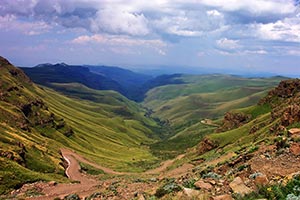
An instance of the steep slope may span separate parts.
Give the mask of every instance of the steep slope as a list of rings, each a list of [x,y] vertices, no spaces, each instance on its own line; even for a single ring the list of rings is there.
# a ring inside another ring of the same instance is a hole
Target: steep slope
[[[161,181],[160,186],[156,191],[155,195],[164,199],[237,199],[241,200],[268,199],[277,199],[281,200],[294,199],[299,199],[300,195],[299,189],[300,185],[300,179],[299,172],[300,164],[299,160],[300,152],[300,79],[282,80],[277,87],[269,92],[256,104],[252,106],[240,109],[236,109],[226,113],[217,132],[213,133],[207,134],[197,146],[188,150],[182,159],[177,160],[161,177],[168,177],[167,181]]]
[[[57,179],[63,179],[63,169],[58,149],[63,145],[57,141],[53,140],[45,135],[45,130],[51,131],[51,136],[65,142],[72,133],[71,127],[64,123],[63,119],[53,114],[43,100],[35,94],[36,87],[22,71],[14,67],[4,58],[0,57],[0,129],[1,133],[0,140],[0,163],[1,167],[0,174],[1,180],[0,193],[6,192],[8,188],[20,186],[22,183],[34,181],[42,179],[46,180]]]
[[[299,194],[293,188],[300,185],[298,173],[299,168],[300,142],[300,83],[300,79],[284,80],[274,89],[269,92],[266,97],[262,98],[258,104],[247,108],[235,110],[227,113],[224,118],[222,124],[217,133],[207,135],[198,146],[192,157],[195,163],[199,163],[195,172],[202,174],[216,174],[223,179],[223,189],[218,194],[225,192],[231,194],[239,199],[255,199],[259,198],[276,199],[286,199],[288,194],[294,196]],[[233,181],[233,177],[240,179],[240,185],[247,185],[248,190],[241,190],[235,187]],[[292,186],[286,185],[289,180]],[[245,194],[247,197],[242,198]]]
[[[24,183],[40,180],[47,180],[66,181],[60,152],[60,148],[65,147],[73,149],[95,163],[122,171],[141,171],[146,169],[150,164],[159,161],[149,151],[147,145],[154,142],[155,135],[152,130],[159,128],[156,122],[144,116],[146,111],[133,102],[129,101],[118,93],[108,91],[101,92],[89,89],[81,85],[74,85],[74,90],[81,88],[81,93],[94,98],[95,102],[72,97],[67,97],[50,89],[38,87],[19,69],[14,67],[5,59],[0,57],[0,155],[0,181],[0,193],[8,192],[10,188],[17,188]]]

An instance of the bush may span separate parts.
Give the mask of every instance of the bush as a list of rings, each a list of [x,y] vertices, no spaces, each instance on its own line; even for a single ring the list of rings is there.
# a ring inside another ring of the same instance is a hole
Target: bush
[[[167,194],[169,194],[173,192],[177,192],[182,190],[182,189],[179,185],[174,182],[174,180],[170,180],[172,181],[169,181],[162,186],[163,187],[158,188],[155,194],[156,197],[160,198]]]

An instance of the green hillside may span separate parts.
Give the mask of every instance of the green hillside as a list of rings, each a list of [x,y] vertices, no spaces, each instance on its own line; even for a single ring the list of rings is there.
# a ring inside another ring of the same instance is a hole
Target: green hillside
[[[224,75],[201,75],[197,76],[193,75],[183,75],[179,78],[186,83],[185,84],[173,85],[168,85],[155,88],[149,91],[144,102],[145,106],[153,110],[155,116],[170,122],[171,126],[178,127],[185,123],[198,122],[204,118],[216,118],[222,116],[227,111],[236,108],[246,107],[257,103],[259,99],[265,95],[268,90],[276,85],[282,79],[278,78],[269,78],[253,79]]]
[[[183,75],[175,77],[175,79],[185,83],[161,86],[154,88],[148,92],[143,105],[149,108],[153,111],[152,116],[166,122],[172,131],[173,136],[167,140],[152,145],[154,153],[157,153],[157,151],[170,153],[175,155],[197,144],[205,135],[214,131],[218,125],[211,125],[200,122],[205,119],[219,120],[224,114],[224,113],[233,109],[247,107],[255,104],[264,96],[270,88],[275,87],[281,79],[280,77],[268,78],[244,78],[236,76],[224,75]]]
[[[88,89],[78,84],[68,85],[69,90],[81,91],[76,98],[67,97],[50,89],[38,87],[20,70],[12,66],[8,61],[1,57],[0,64],[0,158],[0,178],[1,182],[0,193],[6,192],[11,188],[16,188],[25,183],[40,180],[55,180],[66,181],[59,151],[60,147],[70,147],[94,162],[121,171],[142,171],[151,164],[159,160],[148,151],[147,145],[154,142],[157,137],[151,129],[158,129],[156,122],[144,116],[146,111],[135,103],[128,100],[115,92],[101,92]],[[95,101],[86,100],[80,95],[93,97]]]

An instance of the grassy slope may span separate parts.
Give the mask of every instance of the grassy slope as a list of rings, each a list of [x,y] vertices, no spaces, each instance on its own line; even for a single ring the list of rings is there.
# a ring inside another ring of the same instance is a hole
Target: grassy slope
[[[200,124],[202,119],[207,118],[218,119],[226,112],[232,109],[246,107],[257,103],[267,92],[270,88],[275,86],[280,80],[280,78],[260,79],[253,79],[224,75],[207,75],[203,76],[186,75],[176,78],[185,82],[185,84],[161,86],[153,89],[148,92],[144,104],[146,107],[151,108],[154,112],[153,116],[159,118],[168,122],[173,132],[174,136],[167,140],[152,145],[152,149],[154,153],[162,152],[176,155],[187,148],[195,145],[207,134],[212,132],[216,127]]]
[[[61,164],[61,156],[58,150],[62,147],[68,147],[73,149],[101,165],[122,171],[142,171],[152,163],[159,161],[149,151],[146,145],[152,143],[157,137],[150,128],[159,128],[153,120],[144,117],[145,111],[135,103],[128,100],[115,92],[101,92],[90,90],[79,85],[73,87],[74,91],[81,91],[80,95],[91,96],[97,100],[95,102],[67,97],[52,90],[36,86],[19,70],[10,65],[7,61],[1,58],[0,67],[0,161],[0,194],[8,191],[12,188],[16,188],[25,183],[40,180],[47,180],[68,181],[64,176],[64,170]],[[22,109],[27,103],[31,105],[30,112]],[[73,134],[67,135],[68,129],[73,129]]]
[[[197,122],[204,118],[216,118],[222,116],[227,111],[236,108],[246,107],[255,104],[270,88],[275,86],[280,80],[276,78],[264,79],[250,79],[232,76],[221,75],[193,76],[184,75],[180,79],[186,82],[186,84],[174,85],[168,85],[155,88],[147,93],[147,97],[144,102],[144,105],[154,110],[154,115],[164,120],[168,120],[173,127],[182,126],[182,124],[193,121]]]
[[[139,170],[135,168],[127,168],[136,162],[141,162],[145,160],[154,161],[155,159],[149,152],[146,146],[141,146],[141,143],[146,144],[152,143],[154,141],[145,135],[154,136],[151,130],[145,126],[146,122],[150,126],[156,123],[143,117],[141,108],[140,110],[134,102],[127,102],[129,107],[133,105],[138,112],[138,109],[141,113],[136,112],[129,117],[116,114],[124,105],[120,104],[117,106],[98,103],[79,99],[75,100],[71,98],[61,95],[54,91],[49,89],[44,90],[39,90],[38,94],[43,97],[49,105],[52,112],[55,114],[64,118],[68,124],[72,126],[75,132],[70,141],[67,145],[79,151],[96,162],[101,164],[119,170],[124,171]],[[116,96],[121,96],[114,92],[105,92],[107,97],[110,93],[112,99],[114,94]],[[101,93],[98,91],[93,91],[96,93]]]

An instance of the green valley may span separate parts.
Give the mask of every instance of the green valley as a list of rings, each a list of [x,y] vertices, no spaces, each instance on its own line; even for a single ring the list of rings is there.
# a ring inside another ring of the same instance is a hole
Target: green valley
[[[44,72],[40,71],[39,82],[44,85],[36,85],[20,70],[1,57],[0,62],[0,168],[0,190],[1,198],[26,198],[67,199],[67,195],[76,195],[80,198],[103,199],[115,198],[120,199],[194,199],[222,198],[226,195],[238,199],[250,199],[254,197],[268,197],[279,193],[285,196],[291,191],[280,185],[286,178],[288,184],[297,185],[298,178],[287,178],[299,168],[298,162],[286,162],[297,157],[300,149],[298,133],[290,133],[300,129],[299,101],[300,88],[299,79],[281,80],[285,77],[257,78],[246,78],[238,76],[216,74],[208,75],[186,75],[180,74],[159,76],[144,82],[142,94],[137,101],[145,94],[143,102],[138,103],[128,99],[117,91],[92,89],[82,82],[71,82],[53,81],[43,83]],[[276,192],[270,193],[267,188],[257,189],[256,176],[265,177],[266,187],[279,188]],[[277,159],[288,164],[289,170],[279,167]],[[233,185],[236,182],[245,186],[245,191],[241,191]],[[94,77],[93,72],[87,71],[89,76]],[[262,166],[274,169],[270,171]],[[276,174],[279,169],[280,175]]]

